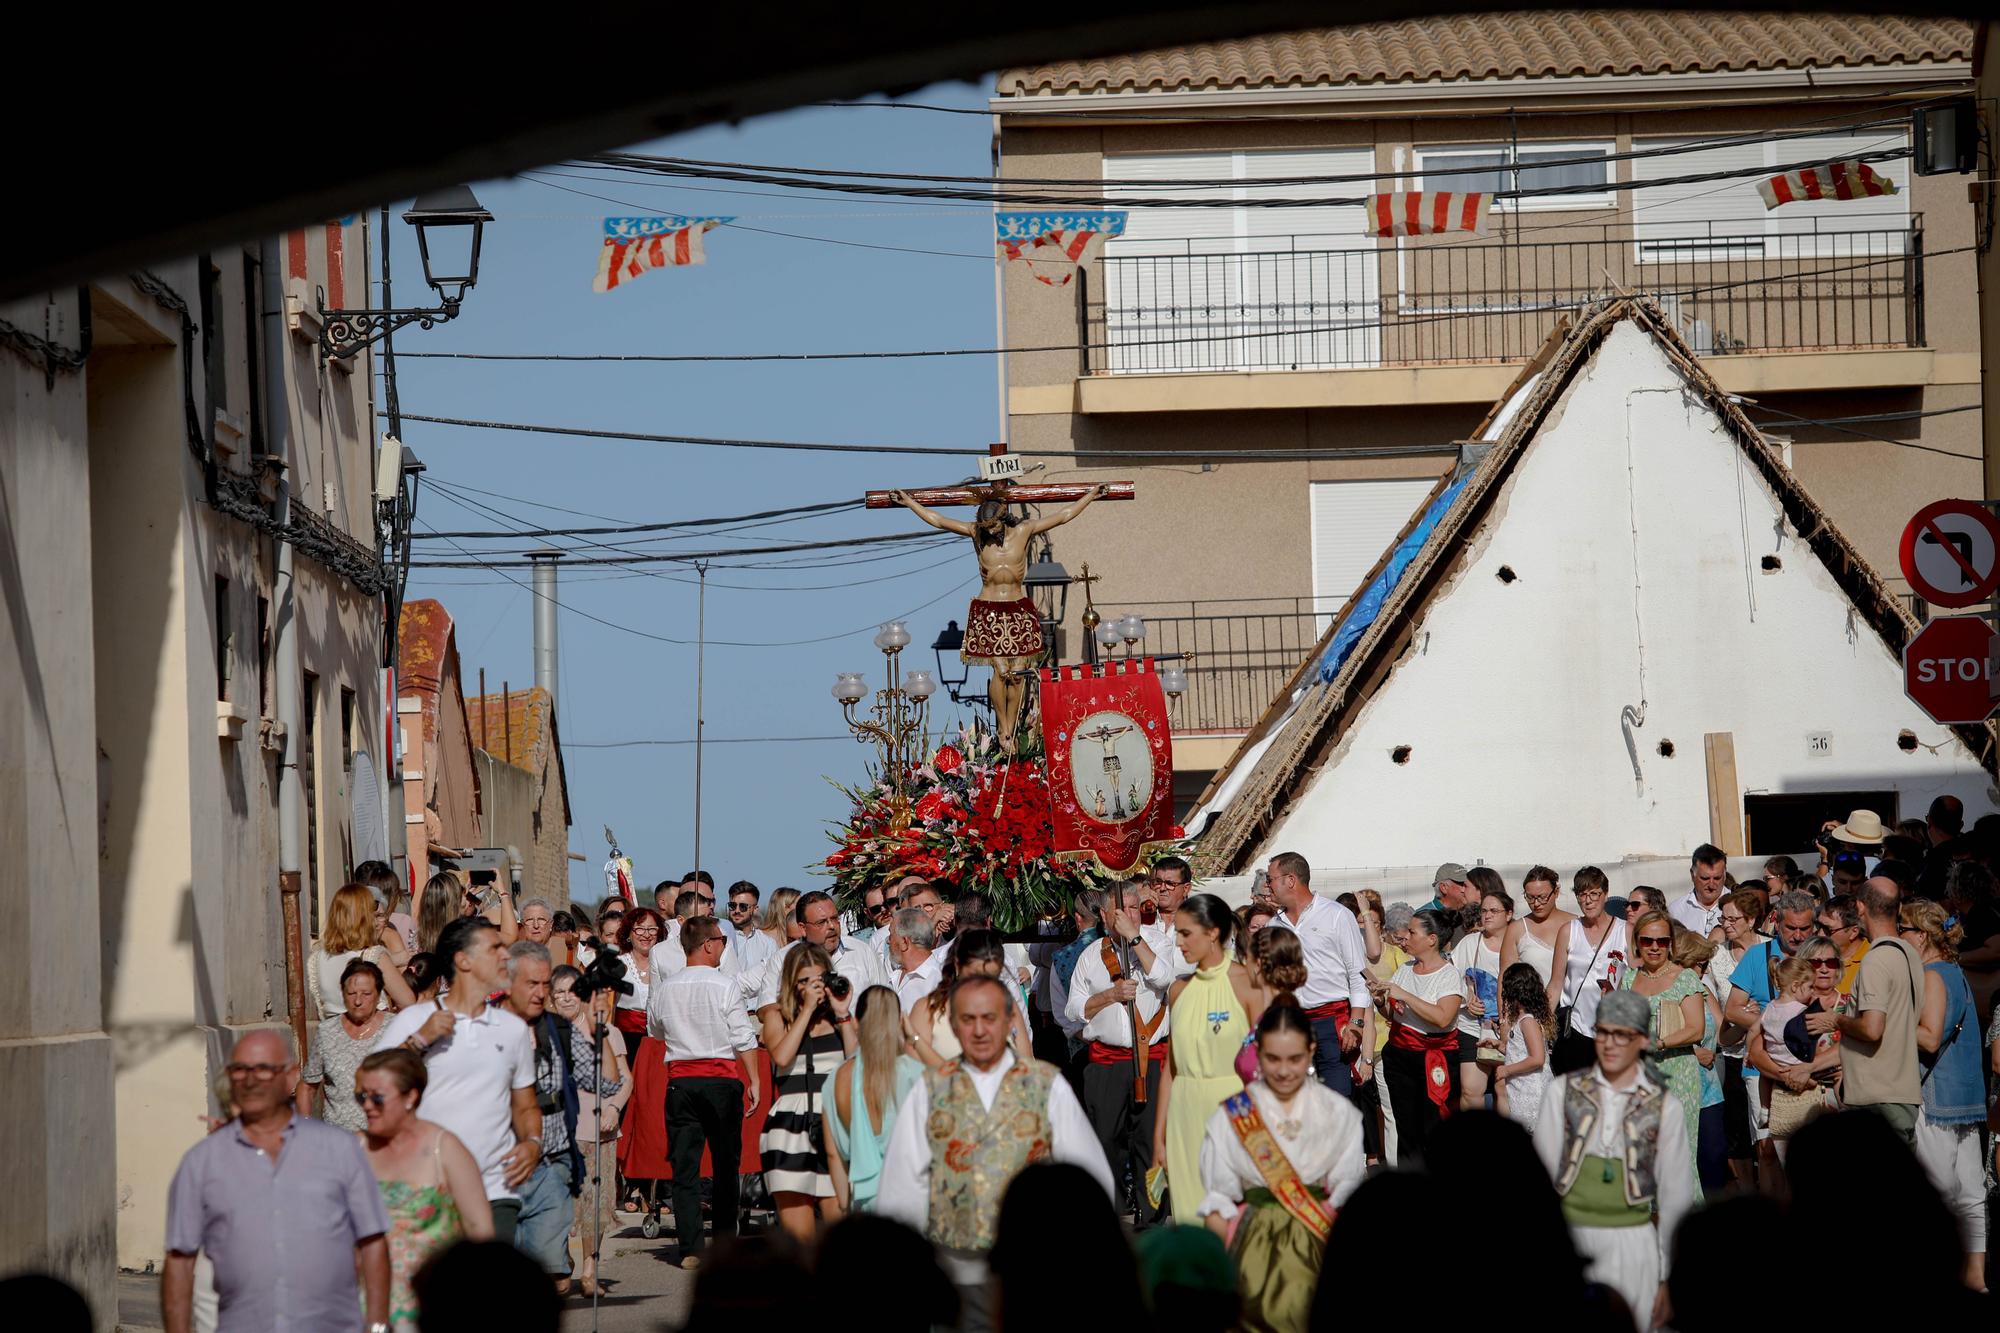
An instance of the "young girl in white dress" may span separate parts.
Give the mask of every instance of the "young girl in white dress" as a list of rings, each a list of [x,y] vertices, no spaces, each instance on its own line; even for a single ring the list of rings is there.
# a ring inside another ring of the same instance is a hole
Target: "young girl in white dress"
[[[1548,1041],[1551,1025],[1546,983],[1530,963],[1518,962],[1507,968],[1501,979],[1501,1011],[1506,1030],[1505,1063],[1493,1072],[1500,1110],[1510,1118],[1533,1129],[1551,1074],[1548,1058]]]

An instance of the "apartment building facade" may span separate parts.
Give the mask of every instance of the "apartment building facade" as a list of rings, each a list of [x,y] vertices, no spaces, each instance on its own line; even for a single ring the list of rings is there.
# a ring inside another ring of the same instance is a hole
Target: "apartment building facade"
[[[1001,175],[1039,191],[1180,199],[1190,206],[1136,207],[1101,259],[1067,288],[1040,284],[1019,265],[1003,265],[1004,340],[1010,351],[1005,374],[1010,445],[1073,453],[1050,472],[1138,481],[1142,504],[1101,508],[1060,534],[1058,555],[1072,571],[1089,561],[1098,611],[1147,617],[1149,651],[1190,653],[1190,691],[1175,707],[1177,783],[1190,797],[1250,728],[1440,477],[1458,465],[1466,436],[1559,321],[1620,293],[1658,299],[1719,384],[1743,398],[1804,485],[1897,591],[1895,538],[1920,503],[1981,486],[1974,212],[1962,176],[1915,177],[1903,157],[1874,161],[1896,195],[1765,208],[1755,189],[1767,170],[1905,148],[1910,110],[1970,88],[1972,27],[1956,21],[1851,15],[1601,11],[1492,14],[1331,28],[1003,72],[993,101]],[[1360,198],[1375,189],[1529,191],[1495,203],[1485,234],[1369,239]]]
[[[0,1217],[0,1251],[74,1280],[101,1311],[113,1309],[113,1265],[144,1268],[162,1260],[167,1186],[180,1155],[198,1135],[229,1047],[244,1029],[289,1025],[286,908],[280,889],[280,780],[289,747],[299,775],[297,918],[302,951],[355,860],[356,822],[382,827],[383,623],[375,528],[373,412],[367,357],[328,363],[318,350],[317,304],[360,304],[367,227],[357,218],[121,275],[0,309],[1,474],[5,496],[0,562],[11,613],[0,654],[0,695],[9,714],[0,753],[10,874],[0,890],[19,935],[0,1035],[0,1094],[14,1169]],[[285,639],[296,644],[296,735],[286,728]],[[355,791],[373,792],[372,809],[356,810]]]

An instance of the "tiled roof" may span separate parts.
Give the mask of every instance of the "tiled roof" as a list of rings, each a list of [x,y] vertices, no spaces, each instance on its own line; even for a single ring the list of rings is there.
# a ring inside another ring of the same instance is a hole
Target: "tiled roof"
[[[1869,66],[1970,60],[1972,25],[1958,19],[1875,15],[1712,11],[1597,10],[1486,13],[1315,29],[1002,71],[997,84],[1001,96],[1089,92],[1216,90],[1380,84],[1518,77],[1617,75]]]
[[[467,697],[467,713],[474,742],[480,748],[510,764],[532,772],[536,770],[545,745],[547,726],[552,713],[549,692],[539,687],[530,687],[524,690]]]

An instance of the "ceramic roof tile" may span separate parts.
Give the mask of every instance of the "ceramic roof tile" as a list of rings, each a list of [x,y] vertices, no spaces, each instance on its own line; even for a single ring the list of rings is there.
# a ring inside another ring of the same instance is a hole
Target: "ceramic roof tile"
[[[468,697],[466,702],[469,725],[476,745],[505,762],[532,772],[545,743],[546,726],[551,711],[548,692],[538,686],[522,690]]]
[[[1973,29],[1960,19],[1880,15],[1698,11],[1597,10],[1487,13],[1316,29],[1002,71],[997,90],[1004,96],[1090,92],[1219,90],[1381,84],[1492,78],[1705,72],[1890,65],[1970,59]]]

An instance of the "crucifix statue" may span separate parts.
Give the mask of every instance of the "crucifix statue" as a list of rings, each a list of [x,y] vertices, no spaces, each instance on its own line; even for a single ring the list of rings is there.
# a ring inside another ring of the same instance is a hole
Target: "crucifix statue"
[[[1002,482],[987,486],[966,486],[867,493],[866,502],[871,509],[901,504],[933,527],[972,539],[983,585],[969,608],[961,655],[967,663],[985,663],[993,669],[989,691],[1002,752],[1014,754],[1016,734],[1027,700],[1030,672],[1045,651],[1040,612],[1024,587],[1032,539],[1070,521],[1099,498],[1130,499],[1135,495],[1130,482],[1101,485],[1055,484],[1021,485]],[[1012,507],[1036,502],[1066,500],[1064,507],[1044,517],[1029,518]],[[978,505],[971,523],[938,514],[931,506]]]
[[[1096,729],[1086,732],[1080,731],[1075,734],[1078,740],[1097,741],[1103,748],[1102,766],[1105,778],[1110,788],[1112,805],[1111,812],[1114,818],[1123,819],[1137,811],[1127,808],[1120,786],[1122,763],[1114,748],[1116,738],[1135,729],[1131,726],[1112,727],[1101,723]],[[1133,803],[1136,807],[1136,784],[1133,788]]]

